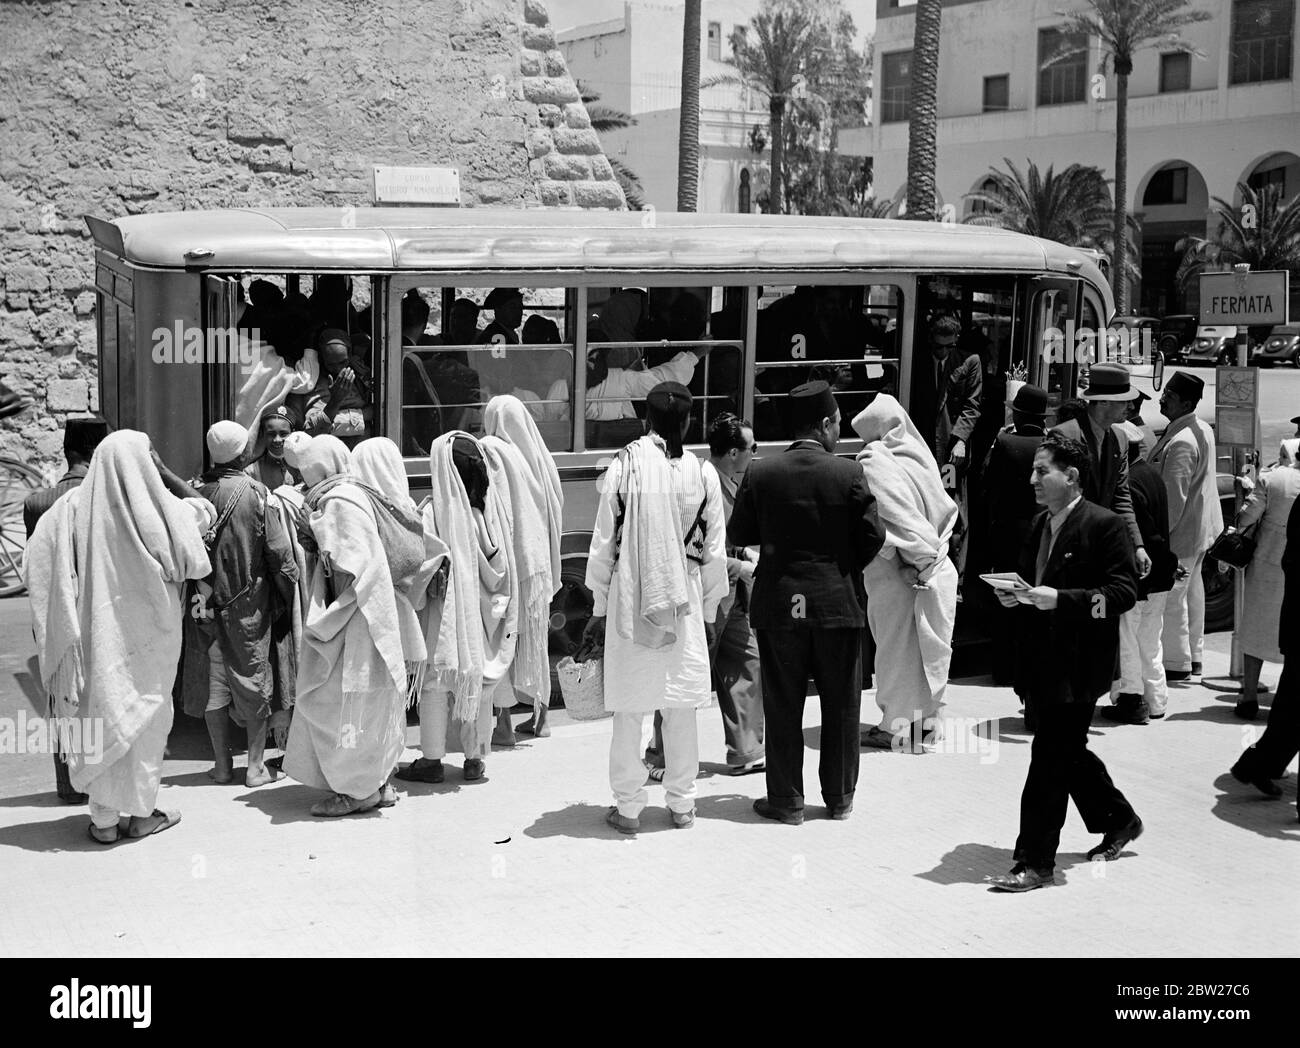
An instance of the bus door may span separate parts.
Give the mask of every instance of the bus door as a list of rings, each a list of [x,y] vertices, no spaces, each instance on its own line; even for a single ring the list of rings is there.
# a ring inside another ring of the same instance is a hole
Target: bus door
[[[1024,330],[1028,349],[1029,381],[1047,391],[1049,400],[1047,425],[1055,425],[1061,404],[1077,395],[1080,361],[1079,347],[1088,345],[1078,337],[1081,312],[1082,282],[1079,278],[1057,277],[1034,277],[1029,280],[1024,302]]]
[[[203,339],[206,354],[202,363],[203,383],[203,430],[217,421],[235,418],[235,398],[242,382],[237,324],[240,318],[240,280],[232,275],[205,274],[203,278],[202,309]]]

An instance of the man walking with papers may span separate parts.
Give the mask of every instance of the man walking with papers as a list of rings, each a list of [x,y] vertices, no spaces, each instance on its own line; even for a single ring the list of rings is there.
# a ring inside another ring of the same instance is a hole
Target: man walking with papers
[[[992,881],[996,889],[1013,892],[1029,891],[1053,882],[1056,853],[1069,799],[1073,799],[1088,830],[1105,836],[1087,855],[1111,861],[1144,830],[1142,823],[1110,778],[1102,761],[1088,749],[1088,731],[1097,698],[1109,691],[1119,642],[1119,617],[1135,605],[1138,582],[1133,548],[1123,518],[1082,498],[1082,478],[1090,453],[1081,443],[1052,432],[1035,454],[1031,483],[1039,505],[1043,506],[1023,551],[1019,575],[1034,583],[1030,588],[997,589],[998,600],[1006,607],[1019,607],[1020,662],[1018,673],[1036,710],[1038,725],[1021,802],[1020,828],[1011,873]]]

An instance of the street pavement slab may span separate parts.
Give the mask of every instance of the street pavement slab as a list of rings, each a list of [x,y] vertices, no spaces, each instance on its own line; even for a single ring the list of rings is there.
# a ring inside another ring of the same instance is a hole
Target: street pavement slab
[[[1147,826],[1116,863],[1088,862],[1083,853],[1097,842],[1070,808],[1053,886],[1019,896],[991,892],[986,880],[1009,869],[1030,745],[1014,694],[984,678],[965,678],[948,688],[948,740],[926,755],[864,750],[855,810],[847,822],[829,820],[817,789],[818,705],[810,696],[805,713],[807,820],[800,828],[762,820],[751,810],[765,777],[727,775],[717,707],[698,711],[702,759],[696,827],[674,830],[656,785],[635,838],[606,827],[609,721],[573,723],[558,715],[553,736],[492,753],[484,781],[466,783],[453,756],[443,785],[396,784],[401,798],[394,808],[333,820],[313,819],[308,808],[322,795],[286,779],[258,789],[244,788],[241,756],[233,786],[211,784],[209,748],[200,722],[177,718],[158,805],[183,812],[181,824],[159,835],[106,848],[88,839],[86,809],[58,803],[48,754],[0,753],[0,891],[9,902],[0,926],[0,954],[11,956],[333,955],[510,956],[1294,956],[1300,946],[1300,901],[1290,889],[1300,870],[1294,763],[1279,801],[1266,799],[1226,774],[1240,749],[1261,729],[1233,719],[1231,695],[1201,684],[1173,686],[1167,719],[1144,726],[1114,726],[1096,717],[1090,742]],[[30,708],[32,700],[17,684],[31,654],[13,601],[0,606],[0,717]],[[1226,673],[1226,654],[1206,651],[1208,674]],[[863,724],[878,720],[872,692],[864,695]]]

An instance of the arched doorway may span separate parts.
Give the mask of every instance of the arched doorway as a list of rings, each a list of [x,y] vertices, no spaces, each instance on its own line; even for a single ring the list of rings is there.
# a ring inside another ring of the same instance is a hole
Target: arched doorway
[[[1196,167],[1183,160],[1169,160],[1154,167],[1138,182],[1133,211],[1139,217],[1141,228],[1140,257],[1140,290],[1133,312],[1157,317],[1197,312],[1199,305],[1199,286],[1195,283],[1179,287],[1176,276],[1183,253],[1176,245],[1187,236],[1205,236],[1210,206],[1209,191],[1204,178]]]

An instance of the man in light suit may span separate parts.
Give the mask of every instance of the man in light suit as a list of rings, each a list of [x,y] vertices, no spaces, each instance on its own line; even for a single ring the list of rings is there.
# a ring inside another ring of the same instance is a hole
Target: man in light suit
[[[1109,691],[1119,643],[1119,618],[1136,604],[1137,578],[1132,546],[1121,517],[1084,499],[1082,486],[1090,454],[1081,443],[1050,432],[1035,455],[1031,481],[1037,501],[1043,508],[1022,551],[1020,575],[1035,584],[1026,592],[997,591],[1002,606],[1018,608],[1021,641],[1018,674],[1033,705],[1038,722],[1021,803],[1020,826],[1011,873],[992,881],[994,889],[1018,893],[1051,884],[1060,836],[1072,798],[1089,832],[1104,834],[1102,842],[1087,853],[1089,859],[1115,860],[1144,827],[1123,794],[1114,786],[1102,761],[1088,749],[1088,732],[1097,698]]]
[[[1184,680],[1201,673],[1204,624],[1204,590],[1201,573],[1205,554],[1224,528],[1217,487],[1216,448],[1213,431],[1194,414],[1205,387],[1202,379],[1189,373],[1175,372],[1166,383],[1158,405],[1170,423],[1147,459],[1162,475],[1168,499],[1170,546],[1187,576],[1175,582],[1167,600],[1162,641],[1167,680]]]

